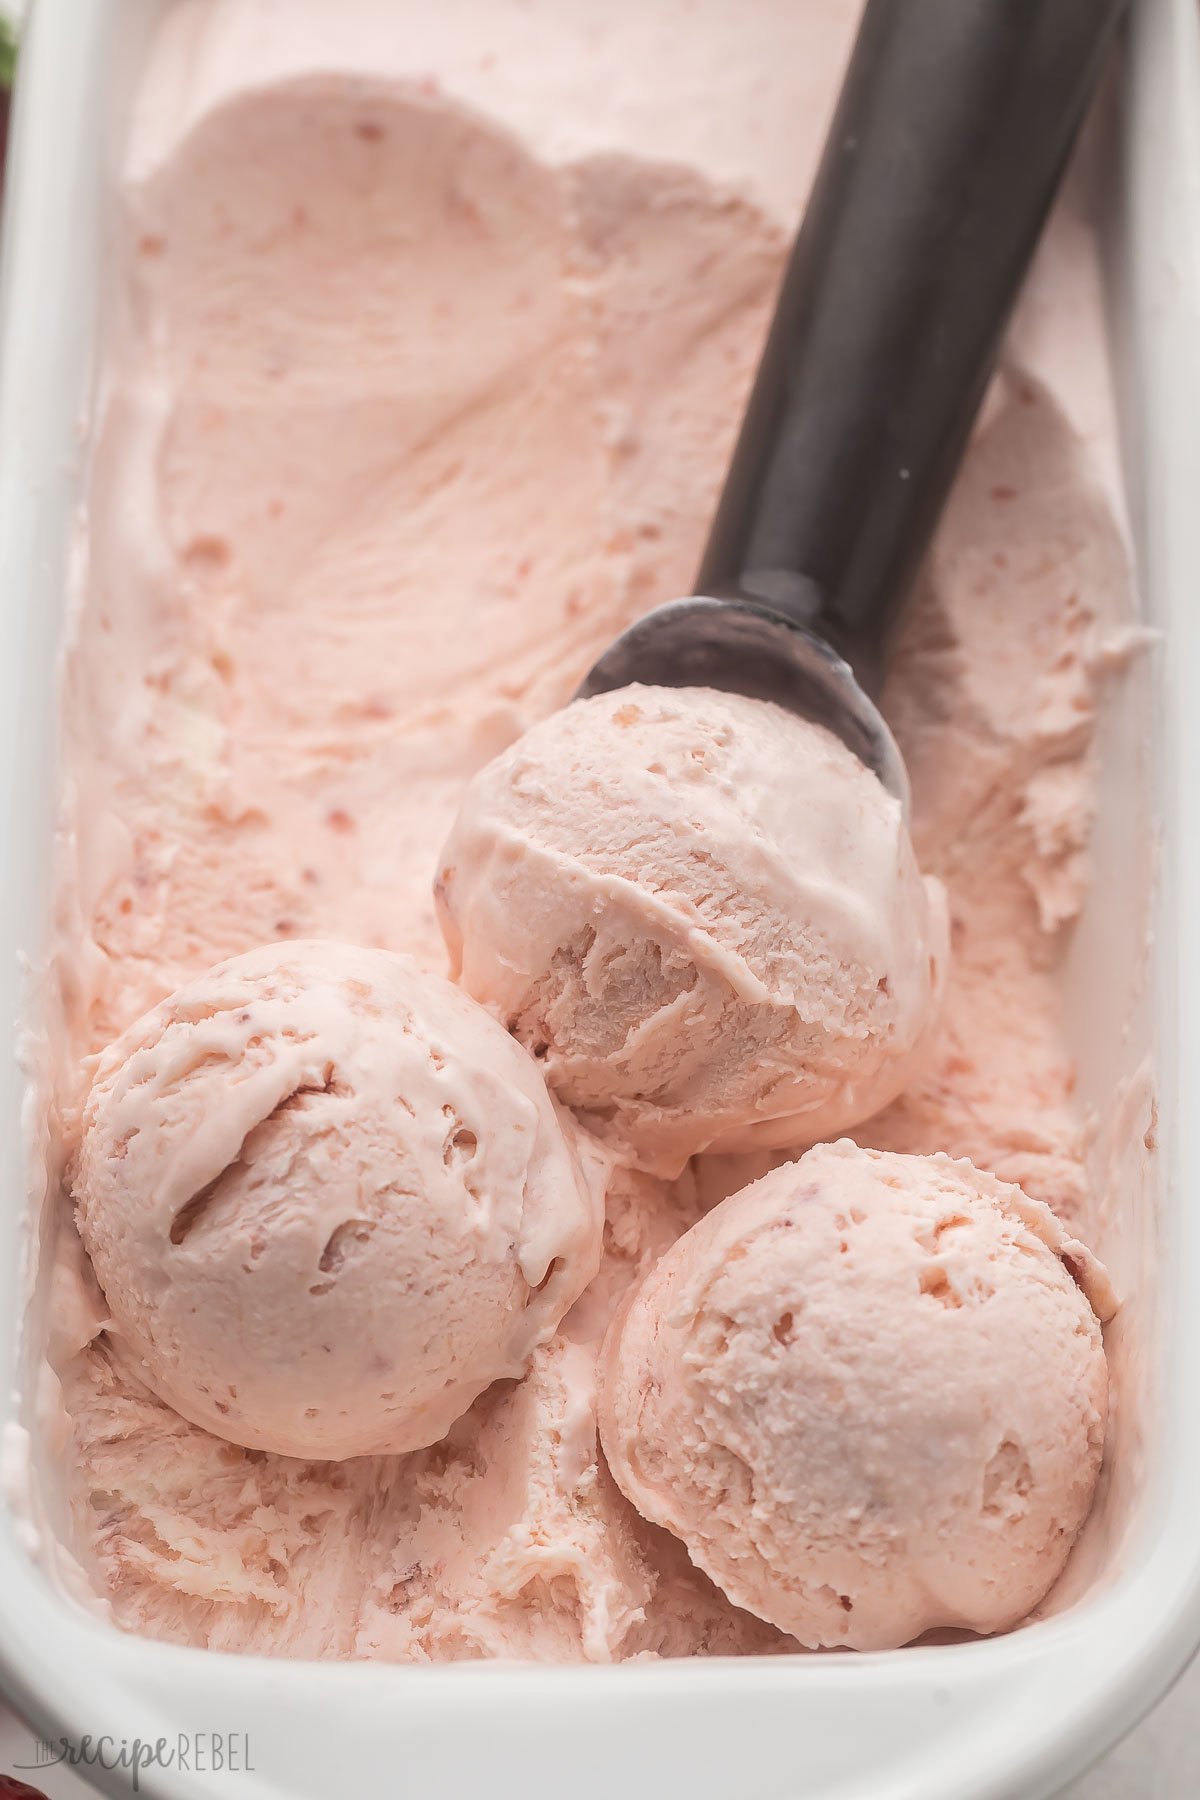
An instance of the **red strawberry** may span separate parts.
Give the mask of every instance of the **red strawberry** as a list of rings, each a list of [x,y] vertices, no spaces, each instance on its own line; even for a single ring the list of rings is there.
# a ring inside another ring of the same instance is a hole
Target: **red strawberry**
[[[49,1800],[44,1792],[10,1775],[0,1773],[0,1800]]]

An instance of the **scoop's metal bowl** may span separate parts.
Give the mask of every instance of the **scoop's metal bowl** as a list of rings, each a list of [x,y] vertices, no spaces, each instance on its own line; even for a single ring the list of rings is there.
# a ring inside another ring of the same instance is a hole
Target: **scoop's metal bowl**
[[[693,596],[664,603],[635,622],[605,650],[577,691],[577,699],[638,683],[676,687],[709,687],[774,702],[831,730],[871,769],[908,814],[910,798],[906,767],[893,735],[875,704],[858,684],[849,666],[826,642],[773,608],[746,600]]]

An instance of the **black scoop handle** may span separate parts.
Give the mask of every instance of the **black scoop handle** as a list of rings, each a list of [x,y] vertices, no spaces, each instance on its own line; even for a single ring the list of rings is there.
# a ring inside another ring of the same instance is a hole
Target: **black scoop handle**
[[[984,392],[1002,333],[1100,73],[1124,0],[868,0],[805,217],[785,273],[777,308],[698,578],[697,593],[761,600],[808,625],[840,651],[866,689],[877,687],[892,626],[944,502]]]

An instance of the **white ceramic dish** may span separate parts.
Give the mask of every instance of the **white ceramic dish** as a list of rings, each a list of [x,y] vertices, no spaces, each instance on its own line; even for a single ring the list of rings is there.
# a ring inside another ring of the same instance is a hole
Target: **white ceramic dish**
[[[1200,955],[1182,924],[1200,914],[1200,833],[1191,822],[1192,770],[1200,769],[1200,708],[1189,702],[1200,666],[1200,504],[1200,29],[1195,0],[1140,0],[1133,23],[1124,91],[1123,153],[1110,224],[1114,353],[1124,393],[1127,480],[1146,618],[1164,633],[1168,653],[1125,684],[1104,731],[1104,804],[1096,838],[1097,880],[1069,970],[1084,1093],[1103,1117],[1152,1042],[1160,1106],[1158,1155],[1152,1181],[1132,1181],[1108,1246],[1127,1292],[1124,1395],[1114,1481],[1089,1554],[1090,1584],[1044,1621],[1003,1639],[910,1649],[896,1653],[550,1670],[492,1666],[430,1668],[273,1662],[164,1647],[122,1634],[60,1593],[32,1559],[21,1509],[0,1508],[0,1680],[12,1700],[43,1733],[172,1740],[177,1733],[249,1733],[255,1773],[235,1777],[245,1799],[349,1792],[550,1797],[567,1777],[575,1800],[666,1792],[707,1800],[770,1794],[784,1800],[1038,1800],[1110,1746],[1162,1692],[1200,1642],[1200,1307],[1200,1212],[1186,1101],[1200,1082]],[[86,418],[102,255],[108,149],[163,0],[38,0],[25,49],[11,161],[0,320],[0,836],[0,1014],[12,1022],[27,1012],[22,962],[37,964],[46,924],[58,651],[72,530],[81,494],[80,418]],[[0,1060],[0,1392],[8,1425],[30,1421],[24,1244],[30,1207],[23,1075],[11,1041]],[[1153,721],[1155,810],[1163,850],[1155,906],[1153,973],[1132,1012],[1114,970],[1142,968],[1143,741]],[[140,1791],[169,1800],[218,1792],[232,1778],[146,1769]],[[128,1791],[120,1771],[101,1777],[115,1793]]]

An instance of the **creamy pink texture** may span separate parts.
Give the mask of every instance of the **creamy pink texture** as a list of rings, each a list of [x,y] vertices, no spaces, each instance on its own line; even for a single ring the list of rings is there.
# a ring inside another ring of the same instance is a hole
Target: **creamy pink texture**
[[[439,909],[455,976],[538,1057],[551,1089],[628,1161],[671,1177],[698,1151],[803,1145],[845,1131],[878,1111],[912,1080],[930,1038],[944,986],[948,952],[945,892],[919,875],[900,806],[851,752],[822,728],[763,702],[709,690],[633,687],[570,705],[537,725],[469,783],[439,865]]]
[[[435,1443],[492,1381],[523,1374],[533,1348],[548,1339],[599,1267],[603,1212],[600,1170],[590,1187],[572,1147],[576,1132],[556,1114],[538,1071],[510,1037],[461,993],[394,954],[311,940],[248,952],[190,983],[129,1029],[100,1057],[87,1101],[73,1185],[79,1229],[107,1302],[115,1348],[135,1374],[192,1422],[246,1447],[327,1459],[411,1450]]]
[[[93,431],[88,528],[67,675],[58,961],[69,1046],[57,1096],[72,1143],[86,1057],[217,960],[279,937],[339,937],[444,964],[429,889],[467,778],[569,695],[598,648],[647,605],[689,590],[780,264],[812,170],[855,13],[851,0],[816,6],[449,1],[414,14],[360,0],[183,0],[169,14],[140,94],[120,199],[121,262]],[[186,1422],[144,1388],[117,1352],[64,1206],[61,1263],[71,1312],[56,1341],[80,1552],[121,1625],[171,1640],[279,1654],[410,1659],[501,1654],[559,1661],[795,1647],[724,1600],[670,1536],[642,1523],[614,1486],[595,1445],[595,1354],[612,1306],[714,1198],[763,1171],[767,1157],[700,1157],[676,1183],[622,1174],[609,1192],[602,1271],[520,1384],[489,1390],[433,1449],[326,1465],[240,1449]],[[858,1136],[889,1150],[965,1154],[1090,1229],[1087,1137],[1062,1026],[1059,966],[1083,895],[1104,632],[1127,604],[1088,184],[1077,181],[1054,222],[908,624],[885,702],[913,772],[916,857],[948,890],[953,951],[941,1031],[925,1073]]]
[[[1104,1443],[1108,1379],[1099,1324],[1115,1310],[1106,1276],[1047,1209],[960,1161],[879,1153],[844,1142],[821,1145],[729,1198],[676,1242],[627,1301],[608,1338],[600,1413],[602,1442],[617,1482],[643,1515],[672,1530],[728,1596],[814,1647],[895,1648],[935,1627],[997,1632],[1025,1617],[1058,1575],[1089,1509]]]

